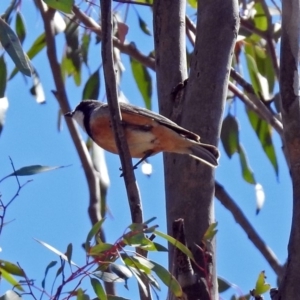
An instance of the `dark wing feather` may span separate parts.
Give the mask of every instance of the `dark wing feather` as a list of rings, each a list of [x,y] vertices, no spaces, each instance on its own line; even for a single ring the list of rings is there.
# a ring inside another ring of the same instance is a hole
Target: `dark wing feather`
[[[167,118],[159,114],[153,112],[147,109],[142,108],[129,104],[123,103],[125,102],[120,102],[120,108],[122,112],[129,114],[139,114],[148,118],[150,118],[167,127],[171,129],[180,134],[181,134],[190,139],[198,142],[200,139],[199,135],[196,134],[192,132],[181,127]]]

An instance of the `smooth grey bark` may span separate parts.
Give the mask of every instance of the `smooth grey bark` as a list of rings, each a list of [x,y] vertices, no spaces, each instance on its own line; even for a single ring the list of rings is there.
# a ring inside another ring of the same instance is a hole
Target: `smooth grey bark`
[[[217,145],[222,121],[222,115],[227,92],[227,86],[234,46],[237,35],[239,23],[238,0],[202,0],[198,2],[196,43],[191,62],[189,79],[183,98],[177,98],[172,95],[172,89],[186,77],[185,42],[185,1],[157,0],[154,3],[154,25],[156,60],[157,83],[160,113],[169,117],[184,127],[199,134],[203,142]],[[187,244],[202,263],[202,267],[209,262],[203,260],[203,254],[195,247],[195,243],[200,245],[203,236],[208,227],[214,220],[213,204],[214,186],[214,170],[188,157],[170,154],[165,154],[164,159],[167,220],[169,233],[172,234],[172,222],[179,218],[184,218]],[[214,244],[210,249],[212,261],[207,275],[198,270],[202,282],[203,278],[210,287],[208,295],[203,290],[198,293],[202,299],[217,299],[217,289],[215,255]],[[169,254],[170,267],[172,270],[173,257],[172,250]]]
[[[290,237],[288,248],[288,257],[284,275],[278,291],[277,299],[299,299],[300,297],[300,241],[300,125],[299,80],[299,53],[300,31],[300,5],[299,0],[282,0],[282,29],[280,66],[280,87],[282,106],[282,117],[284,129],[285,151],[288,159],[293,188],[293,213]]]

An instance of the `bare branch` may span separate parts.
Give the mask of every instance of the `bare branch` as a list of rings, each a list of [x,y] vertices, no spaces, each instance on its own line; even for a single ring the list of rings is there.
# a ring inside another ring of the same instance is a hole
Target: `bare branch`
[[[249,99],[245,94],[232,83],[230,81],[228,86],[229,90],[233,92],[235,96],[237,96],[247,107],[255,112],[263,119],[269,123],[278,133],[282,138],[283,132],[283,128],[282,124],[267,108],[262,110],[266,113],[262,113],[261,107],[264,106],[258,99],[258,97],[254,104],[254,102]],[[259,108],[255,103],[260,102]]]
[[[283,268],[278,261],[278,260],[272,250],[268,247],[255,230],[252,225],[235,202],[229,195],[223,187],[216,180],[215,185],[215,196],[231,213],[236,221],[242,228],[245,232],[250,240],[259,251],[264,257],[267,261],[278,277],[281,277],[283,272]]]

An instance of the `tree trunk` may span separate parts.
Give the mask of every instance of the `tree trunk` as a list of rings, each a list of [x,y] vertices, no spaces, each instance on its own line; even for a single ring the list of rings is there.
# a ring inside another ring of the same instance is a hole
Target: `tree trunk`
[[[214,144],[218,143],[224,105],[227,93],[227,85],[234,46],[238,30],[238,4],[236,0],[199,1],[198,10],[196,41],[194,52],[192,55],[189,80],[184,92],[184,97],[173,97],[172,90],[179,82],[186,78],[185,19],[185,1],[157,0],[154,3],[154,24],[157,78],[158,93],[160,112],[186,128],[195,132],[201,136],[202,142]],[[180,218],[184,219],[187,243],[200,262],[201,267],[205,269],[204,265],[210,264],[209,274],[196,269],[201,278],[199,282],[205,282],[209,289],[203,291],[204,285],[194,294],[203,299],[217,299],[217,285],[214,242],[210,250],[213,263],[203,260],[203,253],[196,248],[195,243],[200,245],[204,234],[208,227],[214,220],[213,198],[214,192],[214,171],[210,168],[187,156],[167,154],[164,157],[167,218],[168,228],[168,233],[171,234],[173,221]],[[173,256],[171,250],[169,256],[170,268],[173,269]]]

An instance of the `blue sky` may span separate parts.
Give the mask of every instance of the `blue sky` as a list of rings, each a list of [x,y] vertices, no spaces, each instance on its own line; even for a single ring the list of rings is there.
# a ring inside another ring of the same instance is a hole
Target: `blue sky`
[[[87,213],[88,197],[87,183],[77,154],[63,119],[61,132],[57,129],[59,107],[51,92],[54,86],[44,50],[32,61],[41,78],[46,96],[46,104],[38,105],[28,91],[31,86],[30,80],[18,74],[7,86],[7,95],[9,103],[5,126],[0,137],[0,178],[12,172],[9,156],[11,157],[16,168],[36,164],[52,166],[71,165],[70,167],[32,177],[20,178],[21,183],[29,179],[34,179],[21,192],[8,211],[6,221],[11,221],[4,229],[0,238],[1,258],[21,265],[27,273],[28,277],[35,279],[38,286],[43,278],[45,268],[50,261],[55,260],[59,261],[58,257],[32,239],[37,238],[50,244],[64,252],[68,244],[72,242],[74,249],[73,260],[78,264],[84,264],[85,258],[81,245],[91,226]],[[267,200],[259,215],[254,214],[256,209],[254,187],[241,179],[241,169],[236,155],[229,161],[220,143],[221,156],[220,165],[216,171],[216,178],[236,201],[270,248],[275,252],[281,263],[285,262],[291,216],[292,196],[290,177],[283,156],[279,137],[274,132],[273,139],[279,164],[279,177],[277,177],[248,121],[243,105],[237,100],[234,109],[240,123],[240,139],[246,151],[257,181],[263,186]],[[218,274],[236,285],[245,293],[254,287],[259,271],[266,270],[267,282],[276,287],[276,277],[268,264],[248,239],[245,233],[235,222],[232,215],[215,199],[216,222],[218,220],[217,247]],[[108,202],[110,213],[104,226],[108,241],[112,243],[121,236],[126,227],[131,223],[123,179],[119,177],[120,160],[118,156],[105,152],[110,178],[110,187],[108,193]],[[140,169],[135,171],[142,197],[145,219],[156,216],[161,231],[166,231],[165,218],[165,204],[162,154],[149,159],[154,169],[150,178],[143,175]],[[24,0],[22,6],[22,12],[25,16],[28,35],[23,48],[27,51],[34,39],[28,32],[42,32],[43,28],[42,23],[31,2]],[[125,67],[121,85],[122,90],[131,103],[143,106],[143,102],[132,76],[128,56],[122,56]],[[130,8],[128,17],[129,31],[126,41],[135,41],[138,47],[145,53],[151,52],[152,38],[145,36],[136,25],[136,13]],[[81,99],[83,86],[76,88],[72,79],[68,79],[66,87],[71,106],[75,107]],[[8,201],[17,190],[16,178],[10,178],[3,182],[0,187],[3,202]],[[136,300],[136,282],[131,278],[128,291],[119,283],[120,295]],[[99,65],[100,46],[97,45],[89,57],[94,67],[93,73]],[[163,265],[167,266],[167,256],[164,252],[149,256]],[[139,12],[151,26],[148,8],[140,7]],[[157,112],[157,104],[155,78],[153,77],[154,94],[152,99],[153,110]],[[1,280],[0,285],[0,295],[4,293],[9,286]],[[220,297],[227,300],[236,291],[232,290]],[[9,57],[5,55],[10,74],[13,65]],[[60,35],[57,40],[61,52],[64,36]],[[52,269],[48,277],[49,288],[55,273]],[[100,99],[104,99],[104,83],[102,78]],[[159,299],[165,299],[165,288],[159,295]],[[86,80],[88,72],[84,70],[83,85]],[[1,2],[0,11],[3,12],[6,4]],[[63,55],[59,51],[58,58]],[[138,33],[139,39],[134,38]]]

